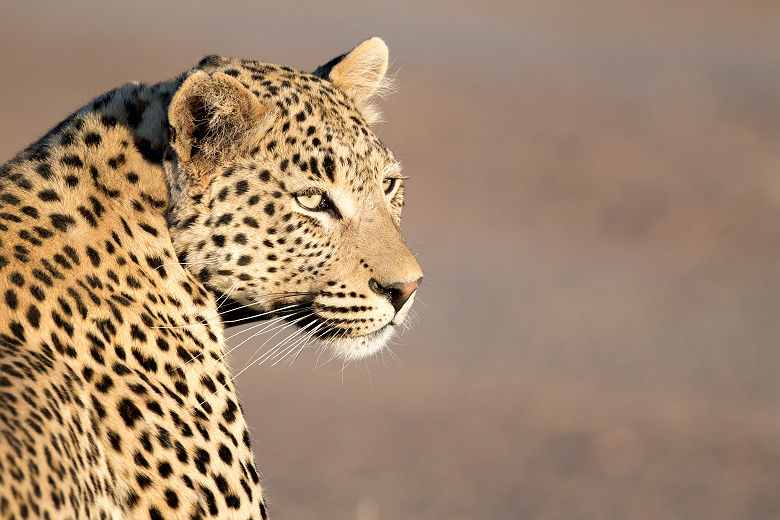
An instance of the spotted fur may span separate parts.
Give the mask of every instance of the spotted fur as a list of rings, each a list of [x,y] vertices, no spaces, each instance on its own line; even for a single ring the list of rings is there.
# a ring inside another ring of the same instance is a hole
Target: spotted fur
[[[403,185],[398,164],[365,120],[376,116],[369,102],[387,71],[387,48],[375,37],[310,74],[259,62],[210,56],[182,76],[154,85],[128,84],[96,98],[0,168],[0,518],[266,518],[267,514],[247,428],[224,357],[223,310],[249,310],[257,316],[277,315],[306,329],[346,359],[377,352],[407,313],[422,274],[399,232]],[[326,202],[308,209],[299,201],[315,192]]]

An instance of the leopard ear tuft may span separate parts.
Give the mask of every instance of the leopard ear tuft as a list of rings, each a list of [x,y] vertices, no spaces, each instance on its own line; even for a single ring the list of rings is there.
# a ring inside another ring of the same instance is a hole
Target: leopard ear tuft
[[[387,74],[389,55],[388,47],[383,40],[377,37],[372,37],[348,52],[334,59],[317,69],[314,74],[329,80],[338,88],[354,99],[355,102],[370,123],[377,121],[381,117],[378,111],[371,102],[371,98],[389,88]]]

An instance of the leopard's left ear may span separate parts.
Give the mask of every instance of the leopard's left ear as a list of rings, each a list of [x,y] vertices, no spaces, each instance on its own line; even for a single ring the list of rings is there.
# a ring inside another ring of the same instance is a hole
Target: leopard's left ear
[[[388,48],[384,41],[376,36],[363,42],[352,50],[319,67],[313,74],[329,80],[338,88],[354,99],[355,102],[369,123],[374,122],[379,119],[379,114],[375,107],[370,103],[370,99],[380,91],[386,84],[386,77],[389,55]]]
[[[263,131],[263,120],[268,111],[250,91],[234,78],[219,72],[210,75],[202,71],[196,71],[186,79],[173,97],[168,110],[171,146],[176,153],[179,165],[190,178],[190,184],[197,192],[205,189],[218,168],[237,154],[258,140]]]

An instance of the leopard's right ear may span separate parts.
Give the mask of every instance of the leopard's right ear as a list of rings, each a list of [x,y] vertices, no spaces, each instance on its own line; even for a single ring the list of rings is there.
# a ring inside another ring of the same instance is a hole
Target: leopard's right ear
[[[361,43],[350,51],[329,61],[315,70],[313,74],[328,80],[335,86],[351,97],[362,112],[369,124],[380,120],[381,114],[370,100],[379,92],[389,90],[389,80],[386,76],[388,68],[388,48],[384,41],[376,36]]]
[[[218,167],[234,157],[245,147],[258,140],[263,127],[262,120],[268,111],[252,93],[233,77],[219,72],[210,74],[197,70],[186,79],[173,97],[168,110],[171,148],[176,152],[179,166],[190,178],[191,186],[196,192],[205,190]]]

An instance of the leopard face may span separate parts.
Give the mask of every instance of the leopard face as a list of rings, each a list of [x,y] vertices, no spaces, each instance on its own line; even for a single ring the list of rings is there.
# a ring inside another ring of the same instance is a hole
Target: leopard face
[[[351,360],[379,351],[408,313],[423,274],[399,231],[405,186],[399,163],[373,132],[369,123],[377,116],[369,101],[379,87],[387,70],[387,47],[380,39],[371,39],[310,74],[256,62],[209,57],[190,73],[173,98],[169,110],[171,152],[165,166],[171,191],[170,227],[174,246],[181,260],[208,288],[258,315],[283,317],[332,347],[335,354]]]

